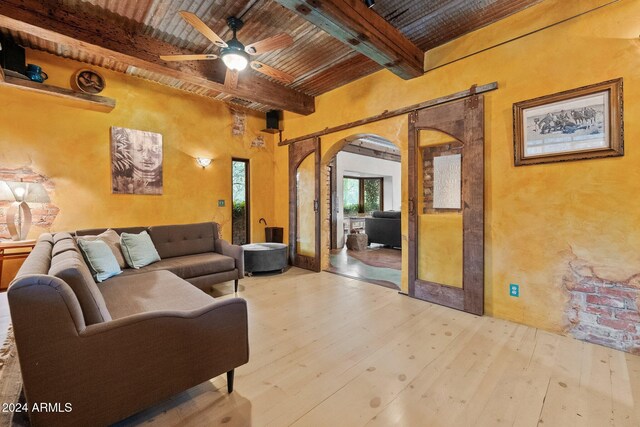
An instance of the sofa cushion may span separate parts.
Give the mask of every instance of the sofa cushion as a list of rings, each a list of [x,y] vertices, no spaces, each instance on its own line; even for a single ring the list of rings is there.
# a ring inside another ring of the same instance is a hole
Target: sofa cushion
[[[139,234],[122,233],[120,237],[122,250],[123,255],[128,265],[133,268],[138,269],[158,261],[161,259],[149,235],[145,230]]]
[[[208,252],[215,252],[214,243],[217,236],[217,224],[210,222],[204,223],[161,226],[153,226],[149,228],[149,233],[159,254],[162,259]]]
[[[141,226],[136,227],[120,227],[100,228],[86,229],[76,230],[75,233],[76,237],[98,235],[103,233],[108,230],[113,230],[119,235],[124,232],[134,234],[138,234],[142,232],[147,230],[147,227]]]
[[[58,232],[53,235],[53,243],[55,244],[62,240],[71,239],[73,239],[73,237],[70,233],[66,232]]]
[[[399,219],[401,219],[401,211],[375,211],[373,212],[372,213],[372,217],[375,218]]]
[[[157,263],[157,268],[169,271],[184,279],[196,277],[235,269],[235,261],[233,258],[212,252],[190,255],[165,259]]]
[[[122,271],[114,254],[110,246],[104,240],[92,240],[94,241],[79,239],[78,245],[91,272],[93,277],[96,282],[101,282],[109,278],[122,273]]]
[[[48,242],[52,245],[54,244],[53,235],[50,233],[41,233],[37,240],[40,241],[44,241]]]
[[[83,235],[76,238],[77,241],[83,240],[90,241],[101,240],[105,242],[109,247],[117,261],[120,268],[126,268],[127,265],[122,252],[122,248],[120,242],[120,237],[118,233],[111,229],[109,229],[97,235]]]
[[[48,274],[51,265],[52,251],[53,245],[51,235],[46,233],[39,237],[37,242],[29,255],[24,261],[17,274],[16,277],[32,274]]]
[[[48,274],[59,278],[67,283],[75,293],[82,310],[87,325],[98,323],[111,320],[110,314],[106,306],[104,299],[92,277],[89,269],[79,251],[74,250],[70,250],[61,253],[52,258],[51,265]]]
[[[235,269],[235,261],[233,258],[212,252],[199,254],[163,259],[160,261],[138,269],[128,269],[122,270],[125,276],[160,270],[167,270],[181,278],[186,279],[227,271],[231,271]]]
[[[77,251],[79,250],[75,241],[73,238],[66,238],[64,239],[59,239],[53,246],[52,253],[52,257],[53,257],[67,251]]]
[[[151,271],[140,274],[116,276],[98,285],[104,297],[107,306],[113,318],[116,319],[145,312],[169,310],[174,311],[189,311],[201,308],[213,303],[215,299],[170,272],[163,270]]]

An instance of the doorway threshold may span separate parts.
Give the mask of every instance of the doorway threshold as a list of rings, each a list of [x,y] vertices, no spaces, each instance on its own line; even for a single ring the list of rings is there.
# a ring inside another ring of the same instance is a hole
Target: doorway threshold
[[[389,281],[373,279],[345,273],[338,271],[333,267],[330,267],[324,271],[344,277],[349,278],[368,283],[396,290],[400,290],[400,287],[394,283]]]

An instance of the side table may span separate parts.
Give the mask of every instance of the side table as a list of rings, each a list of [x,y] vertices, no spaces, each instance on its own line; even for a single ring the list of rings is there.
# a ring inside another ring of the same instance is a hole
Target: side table
[[[367,249],[368,238],[367,234],[361,233],[356,233],[352,234],[347,235],[346,245],[348,250],[363,251]]]
[[[2,284],[3,265],[5,260],[25,259],[30,253],[36,244],[36,240],[24,240],[20,241],[0,241],[0,290],[7,289]],[[7,286],[8,288],[8,281]]]

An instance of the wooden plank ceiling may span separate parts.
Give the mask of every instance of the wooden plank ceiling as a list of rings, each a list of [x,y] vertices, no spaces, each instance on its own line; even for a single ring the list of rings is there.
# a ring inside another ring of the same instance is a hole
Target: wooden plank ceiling
[[[63,10],[72,15],[95,16],[113,28],[96,29],[108,31],[117,28],[134,37],[158,39],[159,46],[170,45],[181,53],[218,53],[218,48],[184,21],[177,12],[181,10],[192,11],[225,40],[232,37],[226,23],[227,16],[239,16],[246,22],[237,36],[245,45],[282,32],[290,34],[295,41],[292,47],[259,55],[254,59],[295,76],[295,80],[286,86],[286,95],[316,96],[379,70],[383,67],[317,27],[298,14],[287,9],[274,0],[43,0],[40,7]],[[377,0],[373,10],[397,29],[423,52],[541,1],[537,0]],[[76,45],[48,40],[24,30],[0,28],[3,34],[11,37],[24,46],[132,75],[205,96],[263,111],[273,108],[265,100],[225,93],[216,86],[205,86],[181,79],[176,73],[163,74],[161,68],[146,69],[123,59],[87,53]],[[206,69],[205,75],[215,83],[222,83],[224,79],[224,67],[220,59],[197,64],[193,68]],[[260,83],[261,79],[271,80],[270,93],[282,84],[248,68],[239,79]],[[32,3],[20,0],[3,0],[3,3],[25,4]],[[308,113],[313,109],[299,108],[299,112]],[[153,52],[159,54],[170,54],[175,52]]]

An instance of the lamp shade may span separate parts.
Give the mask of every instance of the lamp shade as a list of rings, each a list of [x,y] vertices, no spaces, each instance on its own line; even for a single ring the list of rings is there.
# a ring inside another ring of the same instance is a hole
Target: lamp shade
[[[40,183],[9,181],[0,182],[0,200],[9,201],[13,201],[33,203],[47,203],[51,201],[44,186]]]
[[[8,185],[5,181],[0,181],[0,201],[15,201],[15,197]]]

